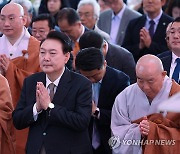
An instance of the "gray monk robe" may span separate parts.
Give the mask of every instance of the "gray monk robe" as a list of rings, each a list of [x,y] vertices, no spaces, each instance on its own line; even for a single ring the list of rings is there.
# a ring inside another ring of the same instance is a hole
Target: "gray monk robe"
[[[137,145],[136,145],[129,141],[135,140],[137,141],[141,141],[141,135],[138,123],[134,123],[132,122],[144,116],[150,115],[154,113],[157,113],[157,107],[165,100],[171,95],[172,88],[172,83],[175,84],[173,81],[166,76],[163,83],[163,86],[160,91],[150,104],[146,96],[136,83],[128,87],[117,96],[112,110],[111,125],[112,135],[115,136],[119,136],[121,143],[117,148],[113,149],[113,154],[138,154],[142,153],[142,148],[141,144]],[[153,133],[151,130],[151,124],[150,127],[150,132]],[[172,128],[175,129],[177,128]]]

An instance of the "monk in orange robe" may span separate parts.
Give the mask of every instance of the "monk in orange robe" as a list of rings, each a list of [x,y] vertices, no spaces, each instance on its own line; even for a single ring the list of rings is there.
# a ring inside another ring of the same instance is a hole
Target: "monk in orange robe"
[[[39,48],[40,42],[30,35],[24,25],[26,24],[26,18],[24,15],[24,11],[22,6],[18,4],[14,3],[9,3],[2,8],[1,13],[1,19],[0,25],[3,35],[0,39],[0,70],[1,74],[5,76],[9,83],[10,88],[13,102],[13,106],[16,107],[16,105],[20,96],[21,89],[23,84],[24,78],[36,72],[40,72],[39,61]],[[16,153],[19,154],[25,154],[25,145],[27,140],[28,130],[29,129],[25,129],[20,131],[16,129]]]
[[[0,113],[0,153],[3,154],[15,154],[15,131],[12,120],[12,112],[14,108],[13,107],[12,100],[10,92],[10,89],[7,81],[1,74],[0,77]]]

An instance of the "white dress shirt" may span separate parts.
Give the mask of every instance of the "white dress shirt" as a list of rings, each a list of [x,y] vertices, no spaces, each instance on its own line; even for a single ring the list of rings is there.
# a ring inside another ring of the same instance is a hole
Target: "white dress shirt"
[[[114,15],[114,12],[112,15],[111,25],[110,38],[110,42],[114,44],[117,44],[117,40],[116,40],[119,29],[120,23],[121,25],[121,20],[126,6],[127,5],[123,4],[123,7],[117,15]]]

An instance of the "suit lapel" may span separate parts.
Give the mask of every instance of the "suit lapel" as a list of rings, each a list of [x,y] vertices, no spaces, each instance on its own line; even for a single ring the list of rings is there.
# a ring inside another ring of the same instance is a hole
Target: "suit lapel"
[[[107,20],[105,25],[103,26],[106,26],[107,32],[109,35],[111,31],[111,27],[112,15],[113,11],[111,11],[113,10],[109,11],[105,20]],[[105,29],[105,28],[104,27],[104,29]]]
[[[55,104],[62,105],[62,106],[66,105],[63,103],[66,101],[63,101],[69,90],[71,86],[70,85],[71,77],[70,72],[66,67],[65,71],[62,76],[60,80],[55,94],[52,102]]]
[[[154,38],[158,37],[164,33],[164,30],[166,30],[166,28],[169,22],[166,22],[164,19],[164,15],[165,17],[164,12],[161,16],[161,17],[158,24],[153,38]]]
[[[122,16],[122,18],[119,26],[118,33],[116,39],[116,41],[121,43],[122,45],[122,39],[125,34],[126,22],[127,24],[128,16],[129,16],[127,7],[126,7]]]
[[[112,89],[108,86],[112,85],[108,83],[111,82],[112,82],[110,70],[110,69],[107,65],[106,70],[106,72],[103,78],[100,89],[98,103],[98,107],[102,106],[102,105],[104,102],[102,100],[104,96],[104,94],[105,96],[107,92],[110,93],[109,89]]]
[[[169,76],[171,64],[172,58],[172,54],[170,51],[169,55],[168,55],[165,57],[164,57],[161,59],[163,64],[164,69],[167,71],[167,75]]]

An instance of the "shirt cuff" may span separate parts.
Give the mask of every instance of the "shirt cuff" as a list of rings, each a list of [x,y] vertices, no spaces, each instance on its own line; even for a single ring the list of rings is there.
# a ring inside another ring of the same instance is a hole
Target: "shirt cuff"
[[[33,107],[33,115],[34,121],[36,121],[38,117],[38,114],[42,112],[42,110],[39,112],[38,113],[36,106],[36,102]]]

